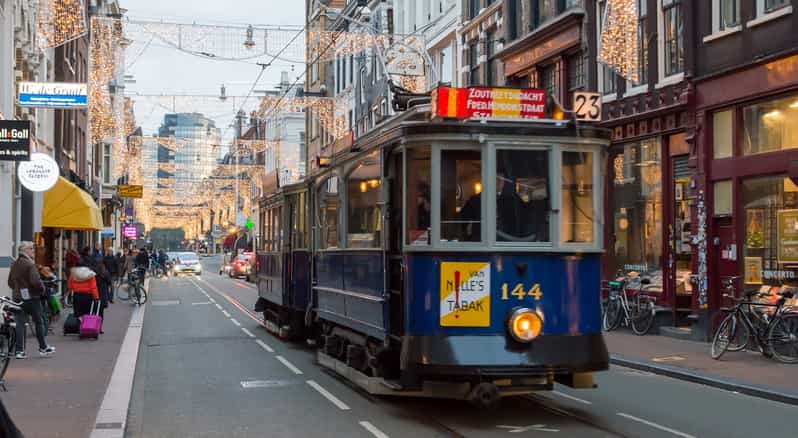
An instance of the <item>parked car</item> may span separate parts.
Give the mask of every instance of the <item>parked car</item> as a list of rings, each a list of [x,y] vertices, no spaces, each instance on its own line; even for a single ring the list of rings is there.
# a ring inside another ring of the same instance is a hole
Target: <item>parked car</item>
[[[249,256],[245,254],[241,254],[236,257],[234,262],[232,263],[232,267],[228,274],[231,278],[238,277],[242,277],[247,278],[252,271],[252,264]]]
[[[197,275],[202,275],[202,267],[198,255],[192,252],[182,252],[177,254],[172,265],[172,274],[177,275],[183,273],[191,273]]]

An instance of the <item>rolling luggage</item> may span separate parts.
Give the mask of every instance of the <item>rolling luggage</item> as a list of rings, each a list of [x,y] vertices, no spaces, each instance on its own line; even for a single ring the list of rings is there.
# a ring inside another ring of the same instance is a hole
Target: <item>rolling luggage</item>
[[[80,324],[81,324],[80,320],[76,317],[74,313],[67,316],[64,322],[63,330],[63,334],[65,335],[80,334]]]
[[[99,315],[100,303],[96,301],[92,303],[92,304],[90,313],[82,316],[80,326],[80,338],[89,338],[98,339],[102,325],[102,319]],[[97,313],[95,313],[95,303],[96,305]]]

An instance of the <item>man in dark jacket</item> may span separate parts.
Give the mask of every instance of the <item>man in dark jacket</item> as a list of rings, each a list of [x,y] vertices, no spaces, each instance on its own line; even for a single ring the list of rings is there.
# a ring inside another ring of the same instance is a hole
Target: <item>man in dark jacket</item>
[[[148,270],[150,266],[150,257],[148,253],[143,246],[139,251],[135,258],[135,268],[142,268]]]
[[[114,302],[113,298],[115,292],[114,287],[119,276],[120,272],[120,268],[117,257],[116,259],[111,248],[106,249],[106,254],[103,260],[103,262],[109,277],[110,281],[108,289],[108,302],[112,303]]]
[[[20,245],[18,259],[12,264],[9,275],[8,284],[12,291],[12,298],[18,302],[22,302],[21,309],[15,313],[16,329],[16,359],[24,359],[28,356],[25,351],[26,341],[25,337],[26,331],[27,316],[31,315],[33,322],[38,342],[40,355],[45,356],[53,355],[55,348],[46,344],[46,332],[42,315],[41,296],[44,291],[44,287],[34,260],[34,246],[32,242],[23,241]]]

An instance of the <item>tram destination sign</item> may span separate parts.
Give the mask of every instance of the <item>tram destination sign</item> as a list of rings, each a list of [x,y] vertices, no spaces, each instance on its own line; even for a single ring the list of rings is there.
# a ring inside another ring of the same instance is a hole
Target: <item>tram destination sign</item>
[[[475,87],[463,88],[439,87],[432,92],[432,111],[435,117],[466,119],[472,118],[485,119],[539,119],[545,117],[545,91],[536,89],[524,89]]]

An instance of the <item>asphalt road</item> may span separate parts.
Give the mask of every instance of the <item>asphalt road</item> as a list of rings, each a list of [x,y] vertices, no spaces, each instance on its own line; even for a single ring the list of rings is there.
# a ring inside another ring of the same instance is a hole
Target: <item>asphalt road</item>
[[[503,400],[494,410],[480,410],[460,401],[370,396],[315,365],[314,351],[307,346],[282,342],[266,332],[252,309],[257,298],[254,285],[218,275],[218,258],[206,258],[204,276],[152,281],[128,421],[127,436],[134,437],[500,437],[738,437],[796,437],[794,426],[788,422],[798,414],[796,407],[619,367],[597,376],[598,389],[581,391],[559,386],[554,392]]]

